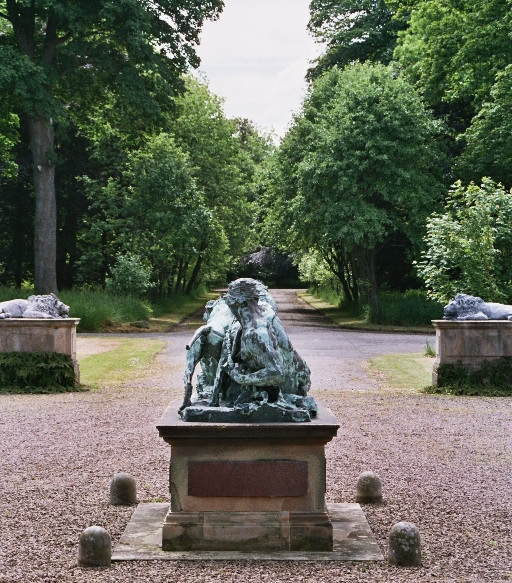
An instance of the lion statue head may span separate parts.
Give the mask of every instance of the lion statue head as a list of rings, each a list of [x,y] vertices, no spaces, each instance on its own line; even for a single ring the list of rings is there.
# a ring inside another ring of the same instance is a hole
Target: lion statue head
[[[468,319],[469,316],[472,319],[487,319],[484,310],[485,304],[484,300],[479,297],[459,293],[444,308],[444,319]],[[478,316],[480,313],[484,318]]]

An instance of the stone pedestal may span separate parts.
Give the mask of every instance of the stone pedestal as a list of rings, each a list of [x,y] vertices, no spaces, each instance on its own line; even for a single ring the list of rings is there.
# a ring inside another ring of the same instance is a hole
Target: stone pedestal
[[[159,434],[171,447],[170,485],[171,505],[162,530],[162,549],[167,551],[190,550],[243,550],[247,551],[302,550],[324,551],[333,549],[332,524],[326,510],[325,499],[326,467],[324,447],[336,434],[339,425],[330,410],[319,404],[318,416],[309,423],[228,423],[184,422],[177,413],[179,401],[169,405],[158,425]]]
[[[454,364],[462,363],[469,373],[479,369],[484,361],[497,359],[504,356],[512,356],[512,322],[505,320],[433,320],[432,323],[436,331],[436,358],[434,364],[432,380],[433,384],[437,384],[437,371],[440,365],[445,363]]]
[[[0,319],[0,352],[53,352],[66,354],[70,356],[74,365],[76,382],[79,383],[79,367],[76,356],[76,328],[81,319],[77,318],[39,319],[17,318]]]

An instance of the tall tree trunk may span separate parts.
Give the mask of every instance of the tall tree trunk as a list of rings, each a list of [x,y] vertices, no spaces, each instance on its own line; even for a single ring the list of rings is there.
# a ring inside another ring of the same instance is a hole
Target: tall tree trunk
[[[57,216],[55,186],[55,167],[51,158],[54,148],[55,133],[51,120],[46,120],[42,115],[35,119],[29,120],[30,147],[32,151],[35,200],[34,235],[34,285],[36,294],[57,293],[56,265],[56,242]]]
[[[197,279],[202,265],[203,256],[203,252],[207,249],[207,241],[202,241],[199,251],[199,255],[196,262],[191,276],[185,291],[188,295],[192,292],[196,284]]]
[[[324,259],[327,263],[332,273],[336,276],[342,287],[345,300],[349,303],[355,303],[358,299],[358,293],[357,286],[350,284],[355,282],[355,276],[351,270],[351,266],[349,256],[345,251],[340,243],[336,243],[327,253],[321,252]]]
[[[376,271],[376,249],[360,248],[356,251],[357,262],[360,267],[362,275],[368,287],[366,295],[373,321],[378,321],[381,314],[380,305],[378,299],[378,285]]]
[[[181,281],[183,270],[183,258],[180,258],[179,260],[177,272],[176,276],[175,287],[174,289],[175,293],[179,292],[181,289]]]

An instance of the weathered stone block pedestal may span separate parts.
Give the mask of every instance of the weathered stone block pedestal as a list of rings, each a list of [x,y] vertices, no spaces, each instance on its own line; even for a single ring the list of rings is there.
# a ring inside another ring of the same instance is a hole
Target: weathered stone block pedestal
[[[432,323],[436,331],[436,358],[434,364],[432,381],[435,386],[437,382],[437,372],[440,364],[462,364],[469,373],[481,368],[483,362],[487,360],[494,360],[504,356],[512,356],[512,322],[507,320],[433,320]]]
[[[73,362],[76,381],[79,382],[79,367],[76,355],[76,328],[80,321],[80,318],[55,318],[47,319],[25,318],[6,318],[0,320],[0,352],[55,352],[69,355]]]
[[[326,466],[324,446],[336,435],[339,425],[329,409],[319,404],[318,415],[313,421],[305,423],[226,423],[184,422],[177,413],[179,402],[169,405],[158,425],[159,434],[171,447],[170,485],[171,503],[162,531],[162,549],[167,551],[190,550],[237,550],[254,551],[291,550],[328,551],[333,549],[332,525],[325,506]]]

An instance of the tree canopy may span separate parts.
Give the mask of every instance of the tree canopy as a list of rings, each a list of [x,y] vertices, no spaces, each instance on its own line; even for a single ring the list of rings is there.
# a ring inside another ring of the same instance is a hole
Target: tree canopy
[[[504,301],[508,304],[512,299],[512,269],[510,258],[512,251],[512,232],[510,228],[510,218],[512,214],[512,193],[497,185],[491,179],[484,179],[480,186],[472,184],[465,188],[459,181],[452,188],[446,201],[444,213],[435,213],[427,220],[426,248],[417,266],[431,296],[436,299],[445,302],[454,297],[456,293],[466,293],[483,297],[487,301]]]
[[[440,129],[423,107],[413,88],[403,79],[394,77],[392,70],[381,65],[359,64],[341,70],[335,67],[317,80],[282,144],[277,156],[277,169],[267,200],[272,206],[267,221],[281,245],[303,253],[316,248],[341,282],[346,298],[358,300],[361,284],[365,284],[376,310],[377,272],[377,251],[397,232],[402,232],[410,243],[418,242],[425,218],[440,199],[441,187],[437,174],[439,160],[433,144],[435,135]]]
[[[308,73],[309,79],[315,79],[321,74],[334,66],[343,67],[357,62],[379,62],[386,65],[391,61],[398,31],[404,26],[401,20],[393,17],[393,13],[384,0],[311,0],[310,5],[310,18],[308,29],[317,41],[326,44],[326,50],[316,61]]]
[[[81,89],[88,93],[96,89],[96,98],[101,99],[103,87],[109,87],[125,103],[143,115],[160,113],[154,95],[173,97],[182,84],[179,76],[190,66],[198,65],[195,47],[204,18],[216,18],[222,6],[222,0],[188,0],[178,3],[168,0],[159,0],[154,2],[93,0],[86,3],[78,3],[72,0],[1,0],[0,5],[1,34],[0,39],[0,63],[4,90],[12,95],[21,124],[27,128],[26,135],[32,154],[35,201],[34,270],[35,287],[38,292],[56,291],[56,256],[57,208],[55,192],[56,128],[66,121],[69,104]]]

